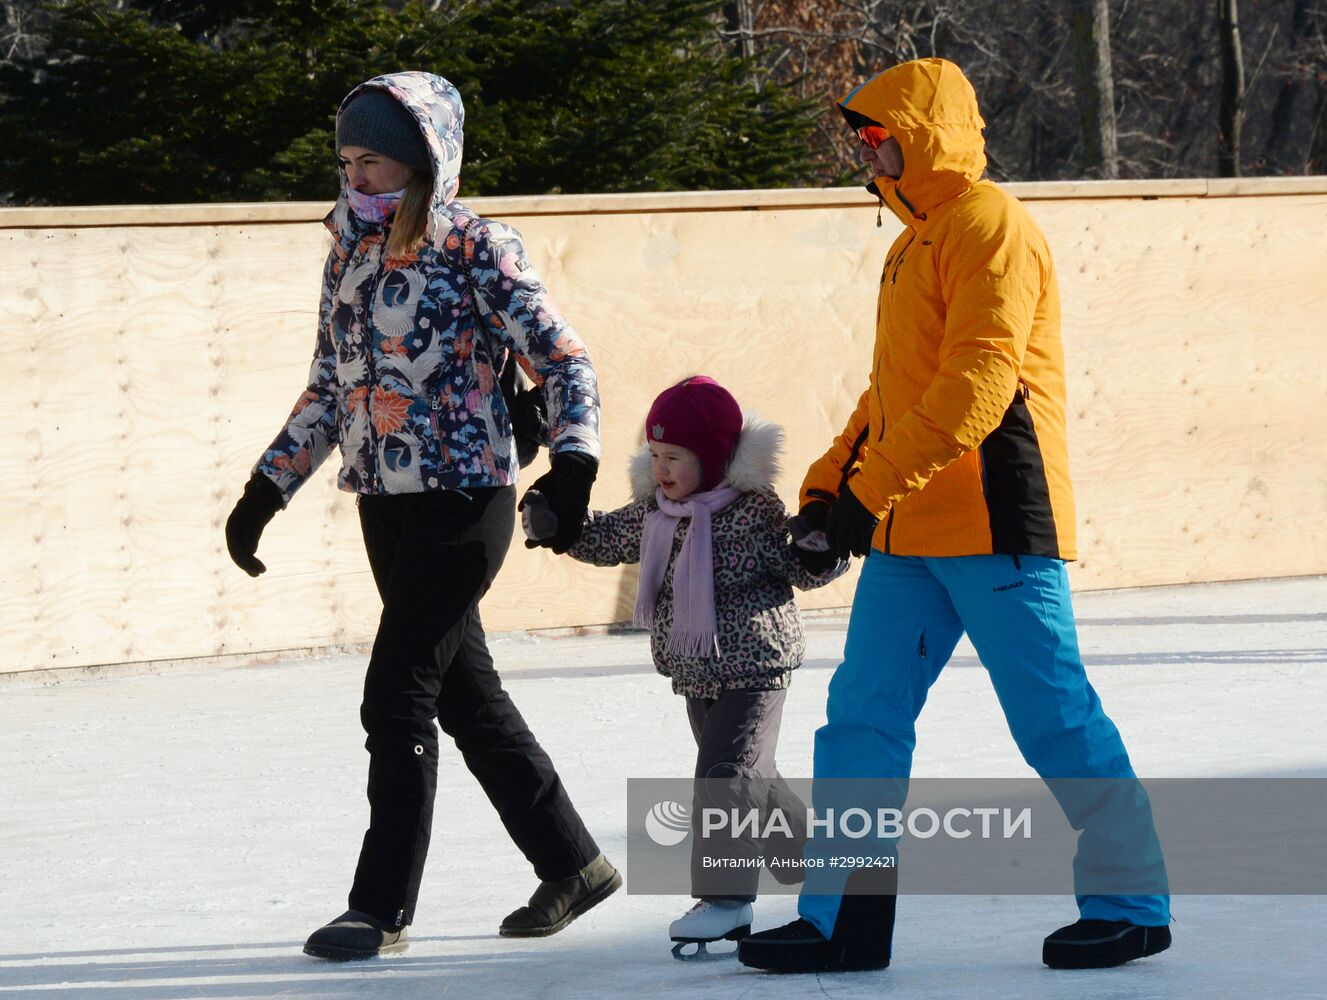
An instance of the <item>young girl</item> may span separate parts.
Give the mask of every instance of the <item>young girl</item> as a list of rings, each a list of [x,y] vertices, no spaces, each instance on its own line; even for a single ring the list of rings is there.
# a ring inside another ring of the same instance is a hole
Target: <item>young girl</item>
[[[580,539],[568,551],[576,559],[601,566],[640,562],[641,570],[634,621],[651,629],[651,647],[657,671],[671,678],[674,692],[684,696],[697,747],[693,831],[702,805],[724,794],[726,807],[782,808],[798,842],[779,852],[800,856],[806,809],[777,774],[775,750],[786,689],[805,652],[805,636],[791,588],[808,589],[826,584],[843,573],[847,564],[790,545],[787,512],[773,489],[782,434],[779,427],[743,413],[733,396],[711,378],[696,375],[664,391],[651,406],[645,427],[647,447],[631,460],[634,501],[617,511],[588,513]],[[738,939],[749,932],[759,867],[722,871],[720,887],[699,863],[705,847],[698,835],[693,837],[692,894],[700,902],[670,926],[670,937],[678,943]]]

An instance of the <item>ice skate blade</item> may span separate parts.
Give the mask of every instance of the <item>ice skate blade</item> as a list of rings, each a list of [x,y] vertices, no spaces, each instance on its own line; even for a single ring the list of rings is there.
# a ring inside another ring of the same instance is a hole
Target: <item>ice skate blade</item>
[[[734,959],[737,953],[736,949],[719,953],[709,952],[705,941],[676,941],[671,950],[672,956],[677,960],[684,962],[702,962],[725,961]],[[691,946],[695,946],[696,951],[688,952],[683,950]]]
[[[737,950],[714,953],[708,951],[707,945],[719,941],[738,941],[750,935],[751,931],[749,924],[731,930],[720,938],[687,938],[675,937],[671,939],[674,943],[671,953],[676,960],[683,961],[713,961],[726,960],[736,956]],[[695,945],[696,949],[693,953],[683,950],[689,945]]]

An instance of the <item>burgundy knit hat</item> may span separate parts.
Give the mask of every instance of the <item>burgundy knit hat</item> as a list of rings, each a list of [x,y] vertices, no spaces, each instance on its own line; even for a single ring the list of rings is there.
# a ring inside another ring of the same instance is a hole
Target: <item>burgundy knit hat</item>
[[[722,479],[735,449],[743,424],[741,409],[734,397],[713,379],[703,375],[695,375],[661,392],[653,403],[646,420],[645,433],[647,442],[669,444],[687,448],[699,457],[701,465],[701,491],[707,491],[716,487]]]

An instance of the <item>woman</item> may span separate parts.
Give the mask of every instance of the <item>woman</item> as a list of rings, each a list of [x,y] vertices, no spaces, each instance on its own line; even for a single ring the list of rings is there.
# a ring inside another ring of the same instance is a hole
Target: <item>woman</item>
[[[357,495],[363,538],[383,609],[367,672],[360,718],[368,735],[370,819],[345,913],[311,935],[304,952],[327,959],[363,958],[405,949],[429,842],[439,752],[434,716],[458,748],[541,881],[528,905],[507,916],[499,930],[508,937],[552,934],[615,890],[622,881],[583,825],[548,758],[501,686],[485,641],[477,606],[502,564],[512,534],[518,464],[507,411],[495,373],[512,350],[542,388],[549,411],[551,470],[533,484],[556,514],[561,531],[540,543],[562,552],[577,539],[599,457],[597,383],[585,349],[543,288],[514,228],[475,215],[455,199],[461,165],[463,110],[459,92],[442,77],[411,71],[377,77],[350,91],[338,113],[335,133],[343,188],[326,223],[334,242],[325,267],[316,347],[309,382],[284,428],[258,462],[225,530],[234,562],[254,577],[266,569],[255,555],[262,528],[312,474],[336,443],[343,454],[339,487]]]

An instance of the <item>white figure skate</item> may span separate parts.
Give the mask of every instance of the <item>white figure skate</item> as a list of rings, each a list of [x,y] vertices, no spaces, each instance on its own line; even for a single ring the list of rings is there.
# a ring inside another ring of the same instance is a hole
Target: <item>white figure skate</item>
[[[707,951],[707,944],[721,940],[737,941],[751,934],[752,907],[750,903],[728,900],[700,900],[683,916],[670,924],[670,937],[674,944],[671,954],[679,960],[705,960],[729,957],[735,953],[712,954]],[[695,951],[686,952],[687,945],[695,945]]]

